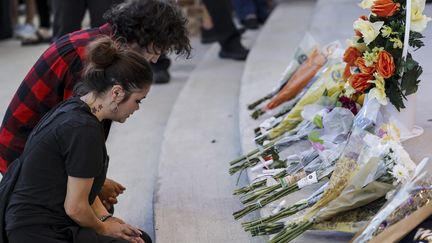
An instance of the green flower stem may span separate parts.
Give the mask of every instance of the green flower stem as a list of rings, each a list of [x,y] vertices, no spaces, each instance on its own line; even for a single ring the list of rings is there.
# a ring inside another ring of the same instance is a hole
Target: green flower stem
[[[294,204],[293,206],[286,208],[275,214],[268,216],[264,218],[258,219],[248,222],[242,223],[243,228],[244,227],[245,231],[251,231],[255,230],[256,229],[253,229],[258,227],[262,228],[267,226],[267,224],[275,222],[287,217],[288,217],[310,206],[308,204],[307,202],[302,202],[304,203]]]
[[[257,109],[253,112],[252,112],[250,116],[255,120],[256,120],[264,114],[266,113],[266,111],[261,109],[260,107],[259,109]]]
[[[248,186],[243,187],[235,190],[234,192],[234,196],[235,195],[245,194],[257,190],[255,189],[260,189],[260,188],[265,186],[266,185],[266,181],[267,180],[263,179],[262,180],[255,182]],[[272,177],[276,180],[280,179],[286,176],[287,176],[287,174],[286,170],[284,170],[273,176]]]
[[[241,199],[241,201],[243,204],[247,204],[255,201],[259,199],[264,197],[270,193],[282,187],[281,184],[277,184],[272,186],[264,188],[258,191],[250,193],[249,195],[245,195],[245,199]]]
[[[248,158],[250,159],[258,156],[257,154],[259,153],[259,149],[258,148],[253,150],[247,154],[240,157],[230,162],[230,164],[231,166],[239,163],[247,159]],[[265,149],[267,149],[273,146],[274,144],[274,142],[271,142],[262,147]]]
[[[260,200],[256,203],[247,206],[241,210],[234,213],[233,214],[234,218],[237,220],[243,217],[249,213],[254,211],[267,205],[272,202],[281,198],[295,191],[299,190],[297,184],[293,184],[284,189],[284,193],[279,193],[278,195],[274,196],[275,195],[270,195],[264,199]]]
[[[253,191],[258,188],[260,188],[266,185],[266,179],[264,179],[259,181],[258,181],[251,184],[251,185],[240,188],[235,190],[233,194],[234,195],[238,195],[247,193]]]
[[[251,232],[252,236],[258,236],[274,234],[279,232],[284,229],[285,225],[281,222],[276,222],[278,223],[272,223],[268,224],[264,227],[260,227],[254,228]]]
[[[275,95],[272,93],[270,93],[265,96],[248,105],[248,109],[251,110],[255,109],[255,108],[263,102],[267,100],[272,98]]]
[[[302,223],[287,226],[286,229],[281,232],[268,242],[269,243],[284,243],[289,242],[293,240],[306,231],[311,228],[313,224],[309,221],[300,222]]]

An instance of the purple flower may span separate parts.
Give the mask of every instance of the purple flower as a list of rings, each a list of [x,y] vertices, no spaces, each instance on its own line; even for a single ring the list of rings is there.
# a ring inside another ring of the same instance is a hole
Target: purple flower
[[[342,106],[343,107],[350,110],[355,116],[358,112],[358,110],[355,102],[349,98],[345,96],[341,96],[340,98],[339,96],[339,102],[341,102]]]
[[[312,142],[312,147],[317,150],[319,151],[323,151],[325,148],[323,144],[316,142]]]

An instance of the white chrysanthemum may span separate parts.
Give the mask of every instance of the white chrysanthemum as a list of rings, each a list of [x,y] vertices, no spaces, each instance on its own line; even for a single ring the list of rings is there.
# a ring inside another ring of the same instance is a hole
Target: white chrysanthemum
[[[403,183],[407,181],[410,175],[409,170],[402,164],[396,164],[393,168],[391,172],[391,173],[396,180],[397,183]]]
[[[380,34],[380,30],[384,23],[383,21],[378,21],[373,23],[369,21],[361,19],[359,19],[354,22],[353,27],[354,29],[359,31],[362,34],[364,41],[367,45],[374,40]]]
[[[413,31],[419,32],[423,32],[426,28],[428,22],[431,21],[431,18],[424,15],[423,16],[423,12],[425,7],[425,0],[414,0],[412,1],[411,12],[411,28],[409,28]]]

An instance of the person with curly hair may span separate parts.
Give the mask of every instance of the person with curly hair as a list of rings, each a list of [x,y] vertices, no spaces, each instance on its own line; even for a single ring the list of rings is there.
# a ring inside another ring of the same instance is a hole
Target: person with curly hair
[[[10,164],[22,154],[26,142],[30,133],[44,115],[53,107],[72,96],[73,87],[81,80],[81,76],[87,44],[99,36],[108,36],[112,39],[125,43],[129,48],[140,53],[148,62],[156,62],[161,53],[172,52],[186,57],[190,56],[191,48],[186,27],[186,19],[177,5],[169,1],[149,0],[137,0],[115,6],[104,16],[109,22],[98,28],[79,31],[65,35],[49,46],[30,70],[14,95],[6,111],[0,130],[0,171],[3,175]],[[120,184],[107,178],[98,196],[107,209],[112,209],[112,205],[117,203],[117,196],[126,189]],[[112,122],[108,119],[103,121],[106,138]]]

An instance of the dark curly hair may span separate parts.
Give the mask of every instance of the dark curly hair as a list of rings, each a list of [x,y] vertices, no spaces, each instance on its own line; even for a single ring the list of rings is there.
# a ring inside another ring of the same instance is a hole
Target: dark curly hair
[[[169,0],[134,0],[129,2],[121,4],[115,6],[104,14],[104,18],[113,26],[114,36],[118,38],[125,38],[128,43],[136,43],[143,48],[147,48],[153,43],[154,48],[164,53],[169,52],[173,52],[179,55],[190,57],[191,47],[186,26],[187,20],[182,13],[180,8],[176,4]]]

